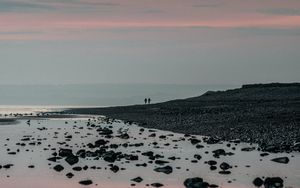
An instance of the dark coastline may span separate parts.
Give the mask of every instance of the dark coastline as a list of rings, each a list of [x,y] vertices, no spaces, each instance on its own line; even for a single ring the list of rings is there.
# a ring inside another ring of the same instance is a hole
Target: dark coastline
[[[300,151],[300,83],[295,83],[285,84],[273,83],[271,84],[258,84],[244,85],[240,88],[226,91],[210,91],[201,96],[186,99],[176,100],[161,103],[146,105],[139,105],[99,108],[93,108],[71,109],[64,111],[64,113],[73,114],[85,114],[104,115],[108,117],[136,123],[143,127],[159,129],[188,134],[194,134],[210,136],[223,140],[233,140],[238,139],[245,142],[258,143],[263,151],[277,152],[286,151]]]

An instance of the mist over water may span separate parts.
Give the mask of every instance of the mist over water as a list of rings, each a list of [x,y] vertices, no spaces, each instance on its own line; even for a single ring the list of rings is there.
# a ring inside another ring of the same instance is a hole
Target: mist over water
[[[143,104],[144,98],[150,97],[153,103],[161,102],[175,99],[179,99],[202,95],[204,93],[209,90],[223,90],[237,87],[239,86],[227,85],[186,85],[164,84],[93,84],[87,85],[82,84],[72,85],[0,85],[0,106],[4,107],[9,106],[85,106],[113,106],[122,105]]]

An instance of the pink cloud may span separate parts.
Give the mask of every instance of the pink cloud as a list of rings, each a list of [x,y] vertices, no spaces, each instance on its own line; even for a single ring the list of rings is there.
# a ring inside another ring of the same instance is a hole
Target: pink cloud
[[[177,28],[200,27],[229,28],[249,28],[253,27],[266,28],[296,28],[300,27],[300,15],[286,16],[288,15],[273,15],[263,14],[256,10],[269,7],[270,3],[254,1],[246,1],[234,0],[227,4],[222,4],[222,7],[206,8],[201,8],[193,7],[194,4],[189,1],[184,2],[175,0],[173,4],[168,0],[163,0],[159,3],[122,1],[122,6],[117,6],[110,12],[102,12],[102,9],[97,9],[106,4],[91,0],[86,1],[78,1],[78,3],[73,3],[47,2],[59,10],[52,11],[25,13],[14,12],[4,13],[0,13],[0,40],[49,40],[74,39],[90,37],[86,32],[92,30],[131,28]],[[95,6],[95,10],[90,12],[86,10],[82,12],[69,12],[63,10],[73,10],[74,7],[80,8],[80,5],[86,4]],[[272,4],[272,8],[296,6],[300,4],[294,1],[290,1],[284,5],[279,4],[276,0]],[[149,9],[160,9],[164,14],[144,14],[139,11]],[[117,5],[118,1],[111,0],[111,5]],[[1,32],[13,32],[10,34],[1,35]]]

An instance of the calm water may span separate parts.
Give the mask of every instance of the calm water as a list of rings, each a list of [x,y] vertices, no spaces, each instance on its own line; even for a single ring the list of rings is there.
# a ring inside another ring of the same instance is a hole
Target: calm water
[[[96,84],[92,85],[54,85],[18,86],[0,85],[0,104],[3,108],[8,106],[6,105],[25,106],[38,105],[43,107],[51,105],[49,106],[105,106],[126,105],[143,103],[144,97],[150,97],[153,102],[160,102],[174,99],[191,97],[192,96],[198,96],[209,90],[222,90],[239,86],[223,85],[171,85],[163,84],[159,85],[153,84],[148,84],[144,85],[140,84]]]
[[[283,177],[285,187],[300,188],[300,157],[299,153],[282,154],[271,154],[265,157],[260,157],[260,152],[256,151],[246,152],[241,151],[241,148],[250,146],[249,144],[241,143],[236,145],[226,146],[227,142],[211,145],[202,142],[203,148],[198,149],[182,134],[177,134],[165,131],[156,131],[156,137],[149,137],[153,132],[146,128],[142,133],[139,126],[132,125],[127,125],[121,122],[114,122],[110,125],[102,121],[94,120],[90,121],[101,128],[108,127],[113,131],[113,138],[109,139],[100,135],[95,131],[97,127],[94,128],[87,126],[88,119],[84,118],[78,118],[76,119],[63,119],[31,120],[30,124],[27,124],[27,120],[20,120],[19,124],[11,125],[0,125],[0,165],[11,164],[15,165],[8,169],[0,169],[0,187],[13,188],[23,187],[38,188],[42,187],[47,188],[68,188],[85,187],[78,184],[79,181],[88,179],[93,181],[93,184],[87,187],[116,188],[125,187],[131,187],[132,182],[131,179],[139,176],[143,178],[142,183],[136,183],[136,187],[145,187],[145,185],[157,182],[162,183],[167,188],[184,188],[183,182],[186,178],[197,177],[201,177],[206,181],[212,184],[216,184],[224,188],[240,187],[247,188],[254,187],[252,181],[257,177]],[[62,159],[55,163],[47,160],[51,156],[54,151],[58,152],[59,148],[71,148],[75,154],[79,149],[85,149],[89,150],[85,145],[89,143],[93,143],[99,139],[109,140],[111,144],[127,144],[143,143],[143,146],[126,148],[121,146],[116,149],[107,149],[128,154],[139,155],[139,161],[129,161],[122,159],[113,164],[125,169],[115,173],[110,170],[109,163],[103,160],[102,158],[95,160],[94,157],[81,158],[78,163],[73,165],[82,167],[86,165],[89,167],[96,166],[98,169],[89,168],[81,171],[74,171],[71,166]],[[150,151],[163,156],[162,160],[166,160],[173,169],[172,174],[167,174],[156,172],[153,169],[161,166],[154,163],[149,163],[149,158],[140,154],[147,151]],[[218,173],[220,170],[219,166],[223,161],[233,166],[229,175],[223,175]],[[223,149],[227,152],[234,152],[233,156],[221,156],[217,159],[212,156],[212,151],[218,149]],[[270,161],[271,158],[285,156],[290,158],[289,164],[281,164]],[[209,160],[217,160],[217,170],[211,171],[208,164],[204,163]],[[65,169],[60,172],[53,171],[53,167],[57,164],[61,164]],[[117,137],[121,132],[130,134],[130,138],[126,140]],[[203,157],[195,163],[190,162],[196,158],[194,158],[195,153]],[[70,180],[65,176],[68,172],[72,172],[75,176]],[[36,142],[41,141],[41,145],[29,145],[30,142]],[[139,167],[135,164],[141,164],[146,163],[148,167]],[[176,156],[177,160],[169,160],[168,157]],[[15,144],[24,142],[27,145],[21,146]],[[73,139],[67,140],[65,137],[71,135]],[[17,153],[14,155],[8,155],[9,151]],[[30,138],[30,141],[22,141],[23,138]],[[29,165],[34,165],[34,168],[28,168]],[[194,138],[202,139],[201,135]],[[160,137],[161,135],[165,135],[167,137]],[[236,146],[236,150],[231,148]]]

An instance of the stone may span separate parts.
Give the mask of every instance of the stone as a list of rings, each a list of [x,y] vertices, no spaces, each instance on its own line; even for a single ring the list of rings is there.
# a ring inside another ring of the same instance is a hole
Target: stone
[[[114,165],[109,169],[115,173],[119,171],[119,167],[115,165]]]
[[[79,162],[79,158],[77,156],[71,155],[69,156],[64,160],[68,163],[68,164],[72,166],[73,165]]]
[[[67,173],[66,175],[69,179],[73,177],[74,175],[74,174],[70,172],[71,173]]]
[[[163,184],[159,183],[152,183],[151,186],[154,187],[160,187],[165,186]]]
[[[265,188],[282,188],[283,186],[283,180],[279,177],[269,177],[265,179],[264,184]]]
[[[159,172],[166,173],[164,174],[169,174],[173,172],[173,168],[170,166],[166,166],[164,167],[159,167],[154,169],[154,171]]]
[[[272,159],[270,160],[274,162],[286,164],[289,163],[289,158],[287,157],[281,157]]]
[[[59,152],[58,156],[59,155],[61,157],[67,157],[71,155],[73,155],[72,150],[70,149],[60,149]]]
[[[220,168],[223,170],[227,170],[232,167],[228,164],[229,163],[224,162],[220,164]]]
[[[261,178],[258,177],[253,180],[253,184],[257,187],[261,187],[262,186],[264,182]]]
[[[62,172],[60,171],[64,170],[64,167],[58,164],[59,165],[54,166],[53,169],[58,172]]]
[[[132,179],[130,180],[138,183],[142,182],[144,180],[140,177],[137,177]]]
[[[183,183],[186,188],[208,188],[209,184],[208,183],[203,181],[203,179],[198,177],[193,177],[195,178],[189,178],[184,181],[184,183]]]
[[[89,185],[93,183],[91,180],[83,180],[79,182],[79,184],[84,185]]]

